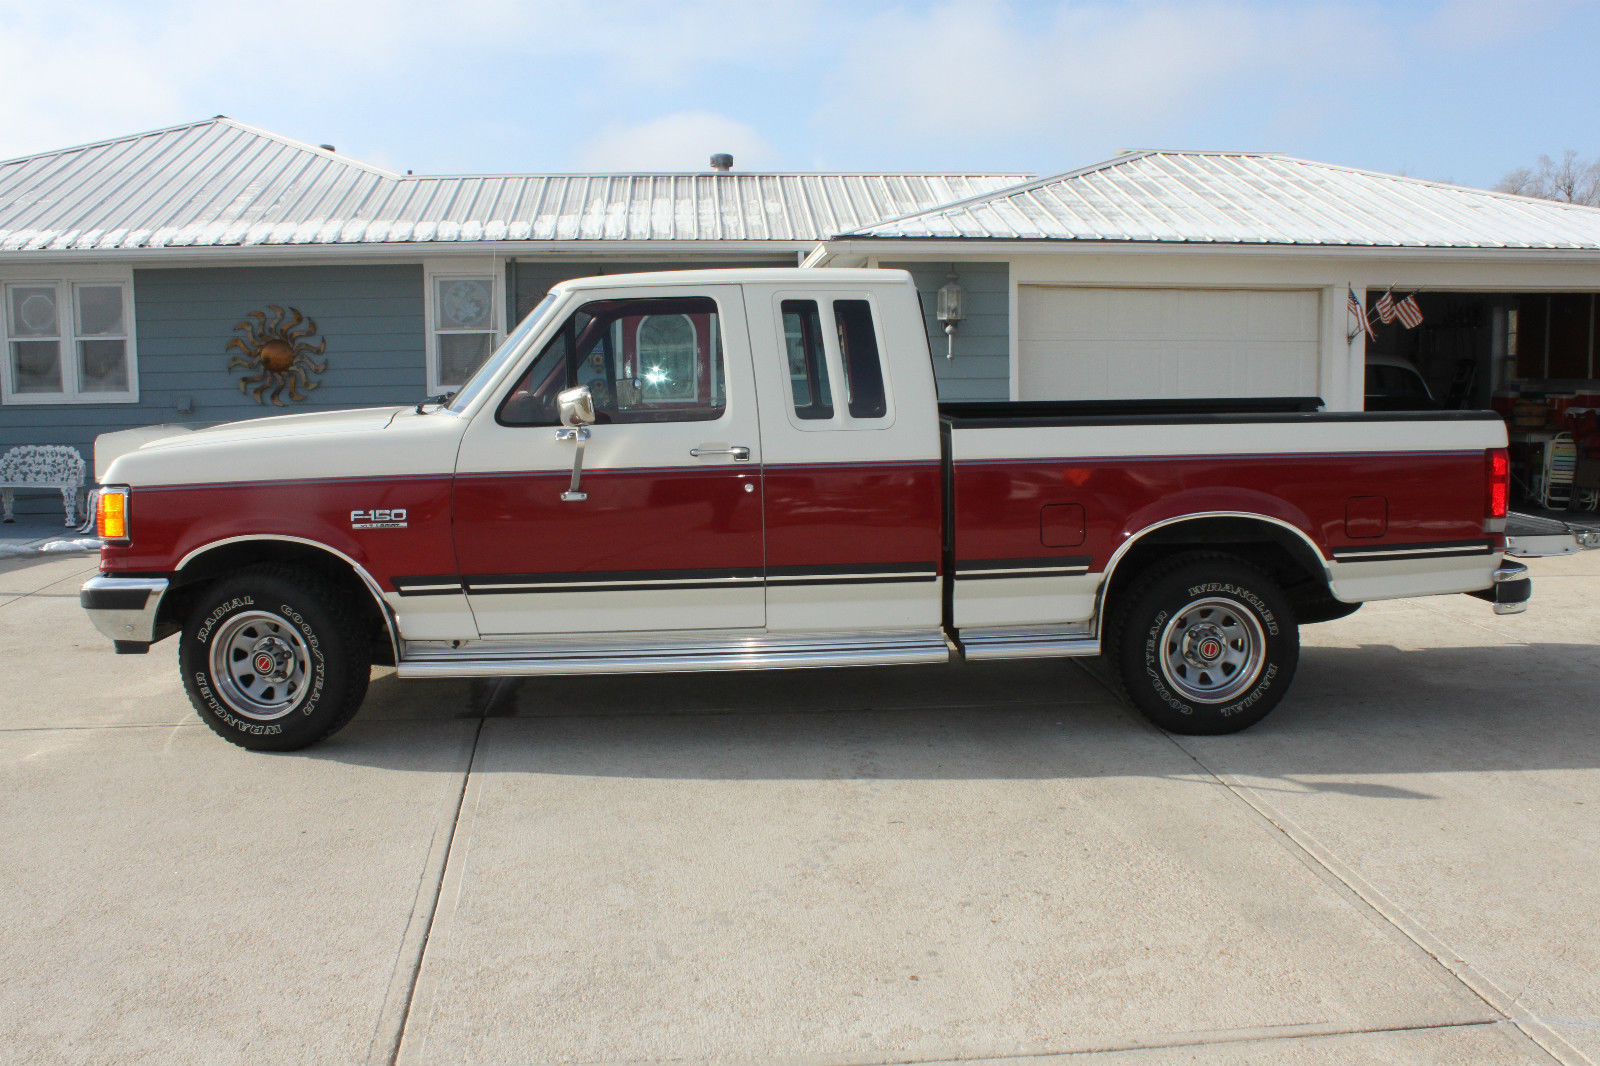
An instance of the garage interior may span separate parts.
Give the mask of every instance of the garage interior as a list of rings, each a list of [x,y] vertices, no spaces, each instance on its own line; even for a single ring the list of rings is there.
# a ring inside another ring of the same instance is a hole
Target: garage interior
[[[1600,294],[1580,292],[1422,292],[1414,294],[1424,322],[1410,330],[1400,322],[1374,323],[1376,338],[1368,344],[1369,362],[1385,357],[1414,363],[1425,380],[1437,406],[1447,409],[1493,408],[1507,420],[1511,443],[1513,484],[1518,504],[1541,510],[1596,512],[1600,501]],[[1369,306],[1381,295],[1369,291]],[[1409,294],[1396,289],[1395,300]]]

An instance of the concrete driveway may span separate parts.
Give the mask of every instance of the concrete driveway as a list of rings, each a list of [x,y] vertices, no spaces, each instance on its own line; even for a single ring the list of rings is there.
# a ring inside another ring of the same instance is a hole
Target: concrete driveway
[[[493,683],[402,682],[382,671],[356,724],[320,747],[296,755],[252,755],[225,744],[195,719],[179,687],[172,644],[143,657],[115,657],[76,606],[92,557],[0,560],[0,1061],[13,1062],[463,1063],[672,1061],[862,1063],[995,1060],[1139,1063],[1577,1063],[1600,1057],[1600,557],[1537,563],[1534,608],[1508,619],[1465,597],[1368,606],[1352,618],[1308,629],[1301,672],[1287,703],[1246,735],[1210,739],[1168,737],[1121,710],[1089,673],[1070,663]]]

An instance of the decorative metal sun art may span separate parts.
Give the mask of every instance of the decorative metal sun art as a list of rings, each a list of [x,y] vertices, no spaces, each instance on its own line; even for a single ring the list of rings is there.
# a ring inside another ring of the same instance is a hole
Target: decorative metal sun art
[[[227,369],[240,368],[251,371],[238,382],[240,391],[250,393],[258,403],[265,404],[264,394],[270,389],[271,402],[278,406],[286,405],[280,397],[287,388],[290,400],[301,401],[307,398],[298,390],[312,391],[320,385],[312,376],[326,372],[326,361],[318,362],[312,357],[325,353],[326,339],[311,343],[317,332],[316,322],[295,308],[268,304],[267,312],[251,312],[233,328],[244,335],[231,338],[224,351],[237,349],[244,354],[231,356]]]

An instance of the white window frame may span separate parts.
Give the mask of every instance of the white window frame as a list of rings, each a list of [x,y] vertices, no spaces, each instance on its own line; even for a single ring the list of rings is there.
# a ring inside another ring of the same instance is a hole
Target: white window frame
[[[0,278],[0,405],[56,405],[131,404],[139,402],[138,352],[132,271],[126,268],[56,268],[8,272]],[[50,287],[55,288],[61,362],[62,391],[58,393],[17,393],[12,373],[9,292],[14,287]],[[120,392],[87,392],[80,390],[78,378],[79,340],[104,339],[93,336],[79,337],[77,291],[82,287],[119,287],[122,292],[125,353],[127,362],[128,389]]]
[[[489,280],[491,284],[490,324],[492,328],[491,353],[504,341],[506,312],[506,267],[502,257],[487,259],[442,259],[429,261],[424,264],[426,391],[431,396],[459,389],[461,384],[443,385],[440,380],[439,323],[436,293],[439,280]],[[449,330],[445,333],[477,333],[482,331]]]

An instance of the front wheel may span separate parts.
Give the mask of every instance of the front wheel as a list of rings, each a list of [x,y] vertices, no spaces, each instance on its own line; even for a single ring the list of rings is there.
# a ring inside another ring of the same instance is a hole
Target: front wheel
[[[1219,734],[1239,731],[1262,719],[1286,693],[1298,661],[1298,628],[1291,604],[1279,586],[1261,570],[1231,555],[1180,556],[1152,569],[1134,584],[1113,616],[1106,653],[1121,694],[1158,727],[1181,734]]]
[[[185,688],[199,715],[219,736],[252,750],[289,751],[312,744],[347,724],[364,698],[370,673],[370,657],[355,615],[337,591],[317,577],[278,566],[259,566],[214,583],[197,597],[181,635],[180,664]]]

